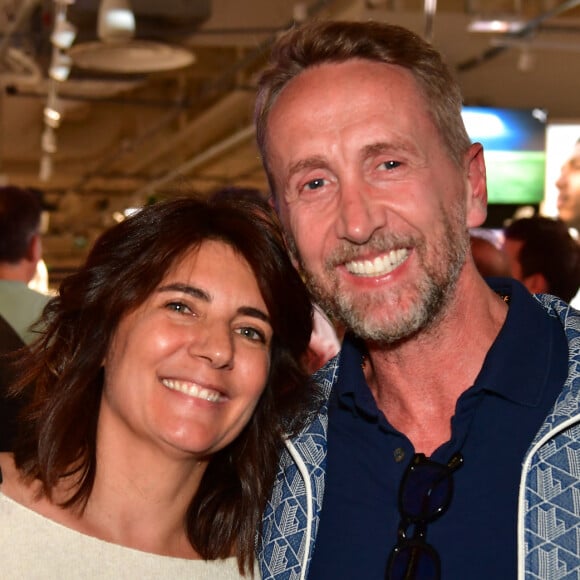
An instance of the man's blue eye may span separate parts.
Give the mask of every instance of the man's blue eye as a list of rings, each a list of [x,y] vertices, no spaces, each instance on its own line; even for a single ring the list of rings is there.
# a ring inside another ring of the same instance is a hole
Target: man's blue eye
[[[385,169],[394,169],[400,166],[401,164],[400,162],[391,160],[392,161],[387,161],[382,163],[381,165],[384,166]]]
[[[305,187],[311,190],[317,189],[323,186],[325,182],[325,180],[321,178],[318,178],[308,182]]]

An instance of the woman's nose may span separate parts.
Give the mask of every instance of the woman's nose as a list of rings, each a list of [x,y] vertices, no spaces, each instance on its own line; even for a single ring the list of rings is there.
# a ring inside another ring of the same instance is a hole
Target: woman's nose
[[[208,325],[202,332],[198,327],[195,331],[197,335],[190,340],[189,350],[190,354],[207,360],[213,368],[231,368],[233,365],[234,351],[233,336],[229,327],[225,328],[218,324]]]

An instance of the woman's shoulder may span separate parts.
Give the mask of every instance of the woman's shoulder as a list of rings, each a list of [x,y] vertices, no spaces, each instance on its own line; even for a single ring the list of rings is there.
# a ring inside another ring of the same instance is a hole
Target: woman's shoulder
[[[4,452],[0,452],[0,474],[1,472],[0,492],[4,495],[14,500],[18,503],[27,506],[29,506],[38,500],[39,493],[39,482],[28,482],[23,478],[16,465],[12,453]]]

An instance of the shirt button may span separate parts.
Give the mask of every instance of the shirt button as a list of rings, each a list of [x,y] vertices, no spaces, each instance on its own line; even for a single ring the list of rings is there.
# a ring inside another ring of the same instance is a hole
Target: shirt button
[[[395,462],[399,463],[404,460],[405,456],[405,452],[403,448],[399,447],[394,450],[394,456]]]

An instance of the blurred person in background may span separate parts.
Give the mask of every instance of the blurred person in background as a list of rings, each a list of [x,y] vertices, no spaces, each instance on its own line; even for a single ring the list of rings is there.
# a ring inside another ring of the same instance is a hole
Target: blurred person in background
[[[571,156],[562,166],[560,175],[556,183],[559,193],[557,203],[558,215],[568,226],[580,231],[580,138],[576,143]]]
[[[37,335],[31,328],[38,320],[50,297],[30,288],[28,284],[35,276],[42,253],[41,232],[42,202],[41,193],[35,190],[11,186],[2,186],[0,190],[0,452],[12,449],[16,426],[15,422],[17,414],[25,401],[24,393],[17,397],[6,397],[6,390],[13,377],[13,370],[6,357],[11,353],[31,342]]]
[[[255,539],[286,435],[296,432],[312,409],[313,390],[301,363],[310,338],[312,313],[309,295],[289,257],[278,224],[246,201],[180,199],[151,205],[104,233],[95,243],[84,266],[61,283],[59,293],[45,308],[41,335],[18,360],[19,378],[13,392],[30,382],[35,386],[31,403],[23,413],[13,454],[0,454],[3,481],[0,490],[2,576],[9,578],[194,578],[198,580],[234,579],[253,571]]]
[[[511,266],[508,258],[501,248],[497,246],[491,240],[471,233],[470,238],[471,250],[474,261],[478,270],[483,277],[511,277]]]
[[[41,229],[42,201],[38,192],[29,189],[12,186],[0,187],[0,314],[18,334],[24,343],[28,344],[36,337],[31,327],[39,318],[49,297],[28,287],[28,283],[35,277],[38,262],[42,255]]]
[[[553,294],[569,303],[576,294],[580,286],[580,247],[569,231],[567,224],[561,220],[543,216],[515,219],[505,228],[503,249],[511,264],[512,276],[523,283],[530,292]]]

